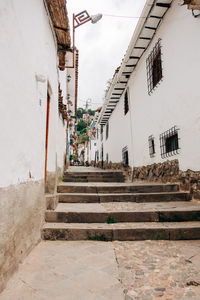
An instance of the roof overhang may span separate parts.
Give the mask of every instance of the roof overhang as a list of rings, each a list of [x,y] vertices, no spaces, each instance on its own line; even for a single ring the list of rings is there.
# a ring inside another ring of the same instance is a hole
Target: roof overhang
[[[57,42],[58,47],[59,65],[60,69],[63,70],[65,69],[65,57],[66,51],[71,47],[70,30],[69,22],[66,5],[66,0],[46,0],[46,1],[51,19],[55,31]]]
[[[149,46],[156,32],[166,13],[170,7],[173,0],[157,0],[153,1],[151,0],[147,0],[139,20],[126,53],[120,67],[116,70],[114,75],[109,89],[106,95],[100,118],[99,117],[100,124],[104,117],[105,112],[107,108],[112,103],[113,110],[115,108],[118,102],[125,90],[128,82],[131,75],[137,67],[137,65],[140,60],[142,56]],[[116,103],[110,102],[117,99]]]

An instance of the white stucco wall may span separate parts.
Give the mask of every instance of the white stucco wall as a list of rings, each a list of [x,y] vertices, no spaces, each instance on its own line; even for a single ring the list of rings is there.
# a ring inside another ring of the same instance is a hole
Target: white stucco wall
[[[125,116],[124,111],[124,92],[120,100],[117,105],[109,120],[109,128],[108,139],[106,139],[106,126],[104,126],[104,160],[106,160],[106,155],[108,152],[108,161],[110,161],[114,163],[118,162],[122,162],[122,149],[127,146],[128,147],[129,157],[129,164],[132,165],[132,157],[131,153],[132,151],[131,128],[130,124],[131,118],[130,111],[131,99],[129,95],[129,110]]]
[[[48,171],[52,172],[55,171],[56,161],[56,153],[57,149],[56,144],[56,130],[60,127],[58,119],[58,101],[57,97],[58,91],[57,56],[56,44],[54,40],[46,10],[42,0],[33,0],[29,1],[23,0],[18,1],[4,0],[0,4],[0,37],[1,60],[0,81],[0,106],[1,116],[0,120],[1,130],[0,134],[1,138],[1,145],[0,149],[1,165],[0,186],[4,187],[9,185],[31,180],[36,180],[44,178],[45,141],[46,121],[47,84],[49,84],[51,92],[48,157]],[[41,78],[43,82],[37,80]]]
[[[199,150],[200,144],[200,120],[199,79],[200,59],[199,61],[200,45],[199,33],[200,27],[199,19],[193,17],[191,11],[187,10],[186,6],[180,6],[178,1],[174,1],[171,7],[165,17],[150,46],[143,56],[136,70],[133,74],[129,83],[130,89],[132,109],[133,149],[134,166],[140,166],[155,163],[162,162],[168,159],[178,159],[181,170],[191,169],[196,170],[200,170],[200,154]],[[146,59],[157,41],[161,37],[163,73],[163,80],[153,92],[151,96],[148,95],[147,88]],[[160,153],[160,146],[159,135],[169,129],[176,124],[180,130],[178,132],[179,135],[180,153],[169,158],[162,159]],[[148,138],[152,133],[155,138],[156,156],[150,159],[148,145]]]
[[[113,162],[117,162],[121,161],[121,149],[128,144],[129,156],[129,164],[136,167],[161,162],[163,162],[168,159],[178,159],[181,170],[191,169],[196,170],[200,170],[200,123],[199,78],[200,62],[199,58],[200,48],[200,42],[199,35],[200,25],[199,18],[194,18],[186,6],[180,6],[178,1],[175,0],[165,16],[149,47],[143,55],[131,76],[128,83],[130,98],[129,104],[130,108],[128,114],[124,117],[123,110],[123,95],[109,119],[109,137],[107,141],[104,141],[104,159],[107,152],[109,155],[109,159]],[[150,97],[148,94],[147,85],[146,59],[152,50],[159,38],[161,38],[163,74],[163,80],[153,92]],[[175,124],[180,130],[178,131],[180,148],[179,153],[168,158],[161,159],[159,135],[174,126]],[[151,159],[149,154],[148,136],[154,135],[155,141],[156,155]]]
[[[90,139],[89,144],[89,162],[94,161],[95,161],[95,153],[97,149],[97,143],[96,139]]]
[[[59,80],[65,94],[66,88],[65,72],[58,72],[58,67],[57,47],[43,0],[1,0],[0,5],[0,49],[1,57],[0,80],[0,139],[1,143],[0,152],[0,164],[1,168],[0,177],[0,243],[1,247],[0,256],[1,265],[0,282],[0,292],[5,286],[8,279],[17,268],[19,264],[41,238],[41,228],[43,224],[46,206],[44,194],[45,154],[47,96],[47,89],[50,95],[50,111],[47,168],[48,174],[52,173],[54,191],[56,187],[56,167],[63,168],[63,156],[65,149],[65,127],[58,113],[58,92]]]

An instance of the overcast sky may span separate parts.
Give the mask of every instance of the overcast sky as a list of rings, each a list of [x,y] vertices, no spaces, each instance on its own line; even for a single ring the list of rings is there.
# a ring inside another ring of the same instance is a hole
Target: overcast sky
[[[75,36],[75,44],[79,51],[79,79],[78,102],[78,107],[84,106],[87,99],[91,99],[92,104],[91,108],[96,108],[102,105],[106,87],[106,82],[113,77],[115,69],[120,65],[128,46],[138,20],[139,19],[133,17],[139,17],[146,1],[144,0],[67,0],[67,6],[71,28],[72,26],[72,13],[76,14],[86,9],[90,15],[101,13],[103,14],[103,18],[96,24],[86,23],[76,29]],[[127,18],[106,16],[106,14],[116,16],[127,16]]]

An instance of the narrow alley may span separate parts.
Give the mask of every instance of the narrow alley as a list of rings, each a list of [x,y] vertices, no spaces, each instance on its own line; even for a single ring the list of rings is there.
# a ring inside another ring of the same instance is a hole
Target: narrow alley
[[[1,57],[0,80],[0,247],[0,300],[200,300],[200,94],[199,90],[200,50],[200,0],[52,0],[0,0],[0,49]]]
[[[191,200],[187,192],[180,192],[177,185],[146,184],[125,182],[125,178],[121,172],[111,171],[103,171],[96,168],[70,167],[63,177],[64,182],[58,185],[58,205],[54,210],[49,207],[46,212],[46,223],[43,229],[43,241],[39,243],[19,267],[19,271],[13,276],[4,292],[0,295],[0,299],[5,300],[15,299],[20,300],[43,300],[48,299],[69,300],[108,299],[125,300],[138,299],[144,300],[161,299],[200,299],[200,293],[200,241],[189,240],[200,238],[200,209],[196,202]]]

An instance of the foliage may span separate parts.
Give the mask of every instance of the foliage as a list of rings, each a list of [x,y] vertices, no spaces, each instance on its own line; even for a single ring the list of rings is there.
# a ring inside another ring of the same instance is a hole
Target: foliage
[[[74,155],[72,154],[71,153],[69,159],[72,160],[74,159]]]
[[[63,177],[61,176],[59,176],[58,181],[61,182],[63,181]]]
[[[85,109],[81,108],[78,108],[77,110],[76,117],[77,115],[77,119],[80,119],[84,116],[82,115],[86,113]]]
[[[95,110],[88,109],[88,114],[94,116],[95,114]]]
[[[87,127],[87,123],[83,120],[82,119],[80,120],[79,121],[77,125],[77,131],[83,132],[81,131]]]
[[[86,110],[85,109],[80,107],[80,108],[77,109],[77,111],[76,115],[77,119],[79,119],[83,118],[83,114],[86,114]],[[95,110],[89,109],[88,110],[88,114],[94,116],[95,114]]]
[[[85,143],[88,139],[87,135],[82,135],[81,140],[82,143]]]
[[[109,216],[107,220],[107,223],[110,224],[115,223],[115,219],[113,217]]]

